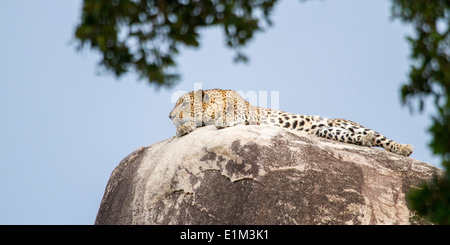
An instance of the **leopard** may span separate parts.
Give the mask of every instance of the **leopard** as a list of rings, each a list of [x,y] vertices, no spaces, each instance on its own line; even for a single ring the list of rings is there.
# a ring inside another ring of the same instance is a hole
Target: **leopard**
[[[371,129],[365,127],[355,122],[344,119],[330,119],[319,116],[312,116],[290,113],[275,109],[254,106],[240,96],[236,91],[220,89],[210,89],[206,90],[201,89],[185,93],[177,100],[174,107],[169,116],[176,128],[176,136],[181,137],[190,133],[198,128],[214,124],[217,129],[221,129],[238,125],[267,125],[284,128],[288,130],[305,132],[326,139],[368,147],[380,147],[390,152],[404,156],[410,156],[414,150],[414,146],[410,144],[401,144],[394,141]]]

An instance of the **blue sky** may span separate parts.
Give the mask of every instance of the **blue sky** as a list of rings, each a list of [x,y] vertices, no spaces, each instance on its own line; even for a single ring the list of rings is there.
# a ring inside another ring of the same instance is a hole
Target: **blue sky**
[[[155,89],[131,74],[117,80],[97,67],[98,53],[87,50],[80,52],[75,51],[73,32],[80,16],[81,0],[18,1],[0,1],[0,56],[0,195],[0,224],[93,224],[108,179],[112,171],[122,159],[135,150],[173,136],[176,130],[167,116],[172,108],[171,95],[178,91],[194,90],[194,83],[202,83],[202,88],[223,88],[245,91],[279,91],[279,109],[294,113],[352,120],[373,129],[398,142],[413,144],[416,150],[411,157],[440,167],[439,159],[432,156],[428,143],[430,139],[427,129],[430,124],[429,114],[412,114],[400,102],[400,86],[406,81],[409,68],[409,48],[405,38],[412,28],[391,20],[390,1],[349,0],[345,1],[312,1],[282,0],[277,6],[273,16],[274,26],[263,33],[259,33],[245,50],[251,59],[249,64],[232,64],[233,52],[224,47],[224,38],[219,28],[210,28],[202,31],[201,49],[183,49],[177,60],[182,81],[171,89]]]

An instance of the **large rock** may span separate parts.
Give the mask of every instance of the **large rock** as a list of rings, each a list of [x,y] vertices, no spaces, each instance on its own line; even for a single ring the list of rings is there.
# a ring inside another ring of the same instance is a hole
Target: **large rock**
[[[124,159],[114,170],[108,182],[95,224],[410,224],[413,216],[406,203],[405,194],[409,189],[432,177],[434,173],[442,174],[442,170],[414,159],[377,149],[337,142],[302,133],[296,133],[280,128],[265,126],[239,126],[218,130],[213,125],[195,130],[190,134],[180,138],[174,137],[137,150]]]

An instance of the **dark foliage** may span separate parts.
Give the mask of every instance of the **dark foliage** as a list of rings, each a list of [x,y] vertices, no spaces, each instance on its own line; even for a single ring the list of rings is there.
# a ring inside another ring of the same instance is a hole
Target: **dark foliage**
[[[433,123],[429,129],[433,137],[430,146],[435,154],[442,156],[443,165],[447,171],[446,177],[434,178],[432,182],[424,184],[421,189],[412,191],[408,197],[411,207],[421,215],[428,217],[430,221],[441,224],[450,224],[450,177],[448,172],[450,163],[450,100],[449,96],[450,90],[450,0],[435,0],[431,1],[421,0],[393,0],[393,10],[394,16],[414,26],[415,35],[408,38],[412,51],[411,56],[413,64],[410,71],[408,83],[402,87],[402,101],[412,107],[412,101],[418,101],[419,111],[423,111],[425,98],[432,97],[436,111],[433,117]]]
[[[220,26],[224,29],[226,45],[236,51],[235,61],[246,61],[247,57],[239,49],[252,39],[255,33],[263,30],[265,25],[270,26],[270,14],[277,0],[120,0],[84,0],[81,19],[81,23],[77,26],[75,34],[80,47],[88,45],[102,54],[101,66],[112,72],[118,77],[132,69],[140,75],[140,77],[158,86],[169,86],[179,79],[179,75],[174,72],[176,65],[174,57],[178,54],[180,45],[195,47],[200,45],[200,29],[209,26]]]

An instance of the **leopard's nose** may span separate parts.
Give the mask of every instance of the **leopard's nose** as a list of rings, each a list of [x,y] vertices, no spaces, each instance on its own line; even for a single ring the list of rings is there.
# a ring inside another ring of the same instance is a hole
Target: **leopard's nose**
[[[174,118],[176,117],[174,116],[173,116],[170,114],[169,113],[169,117],[172,121],[173,119]]]

